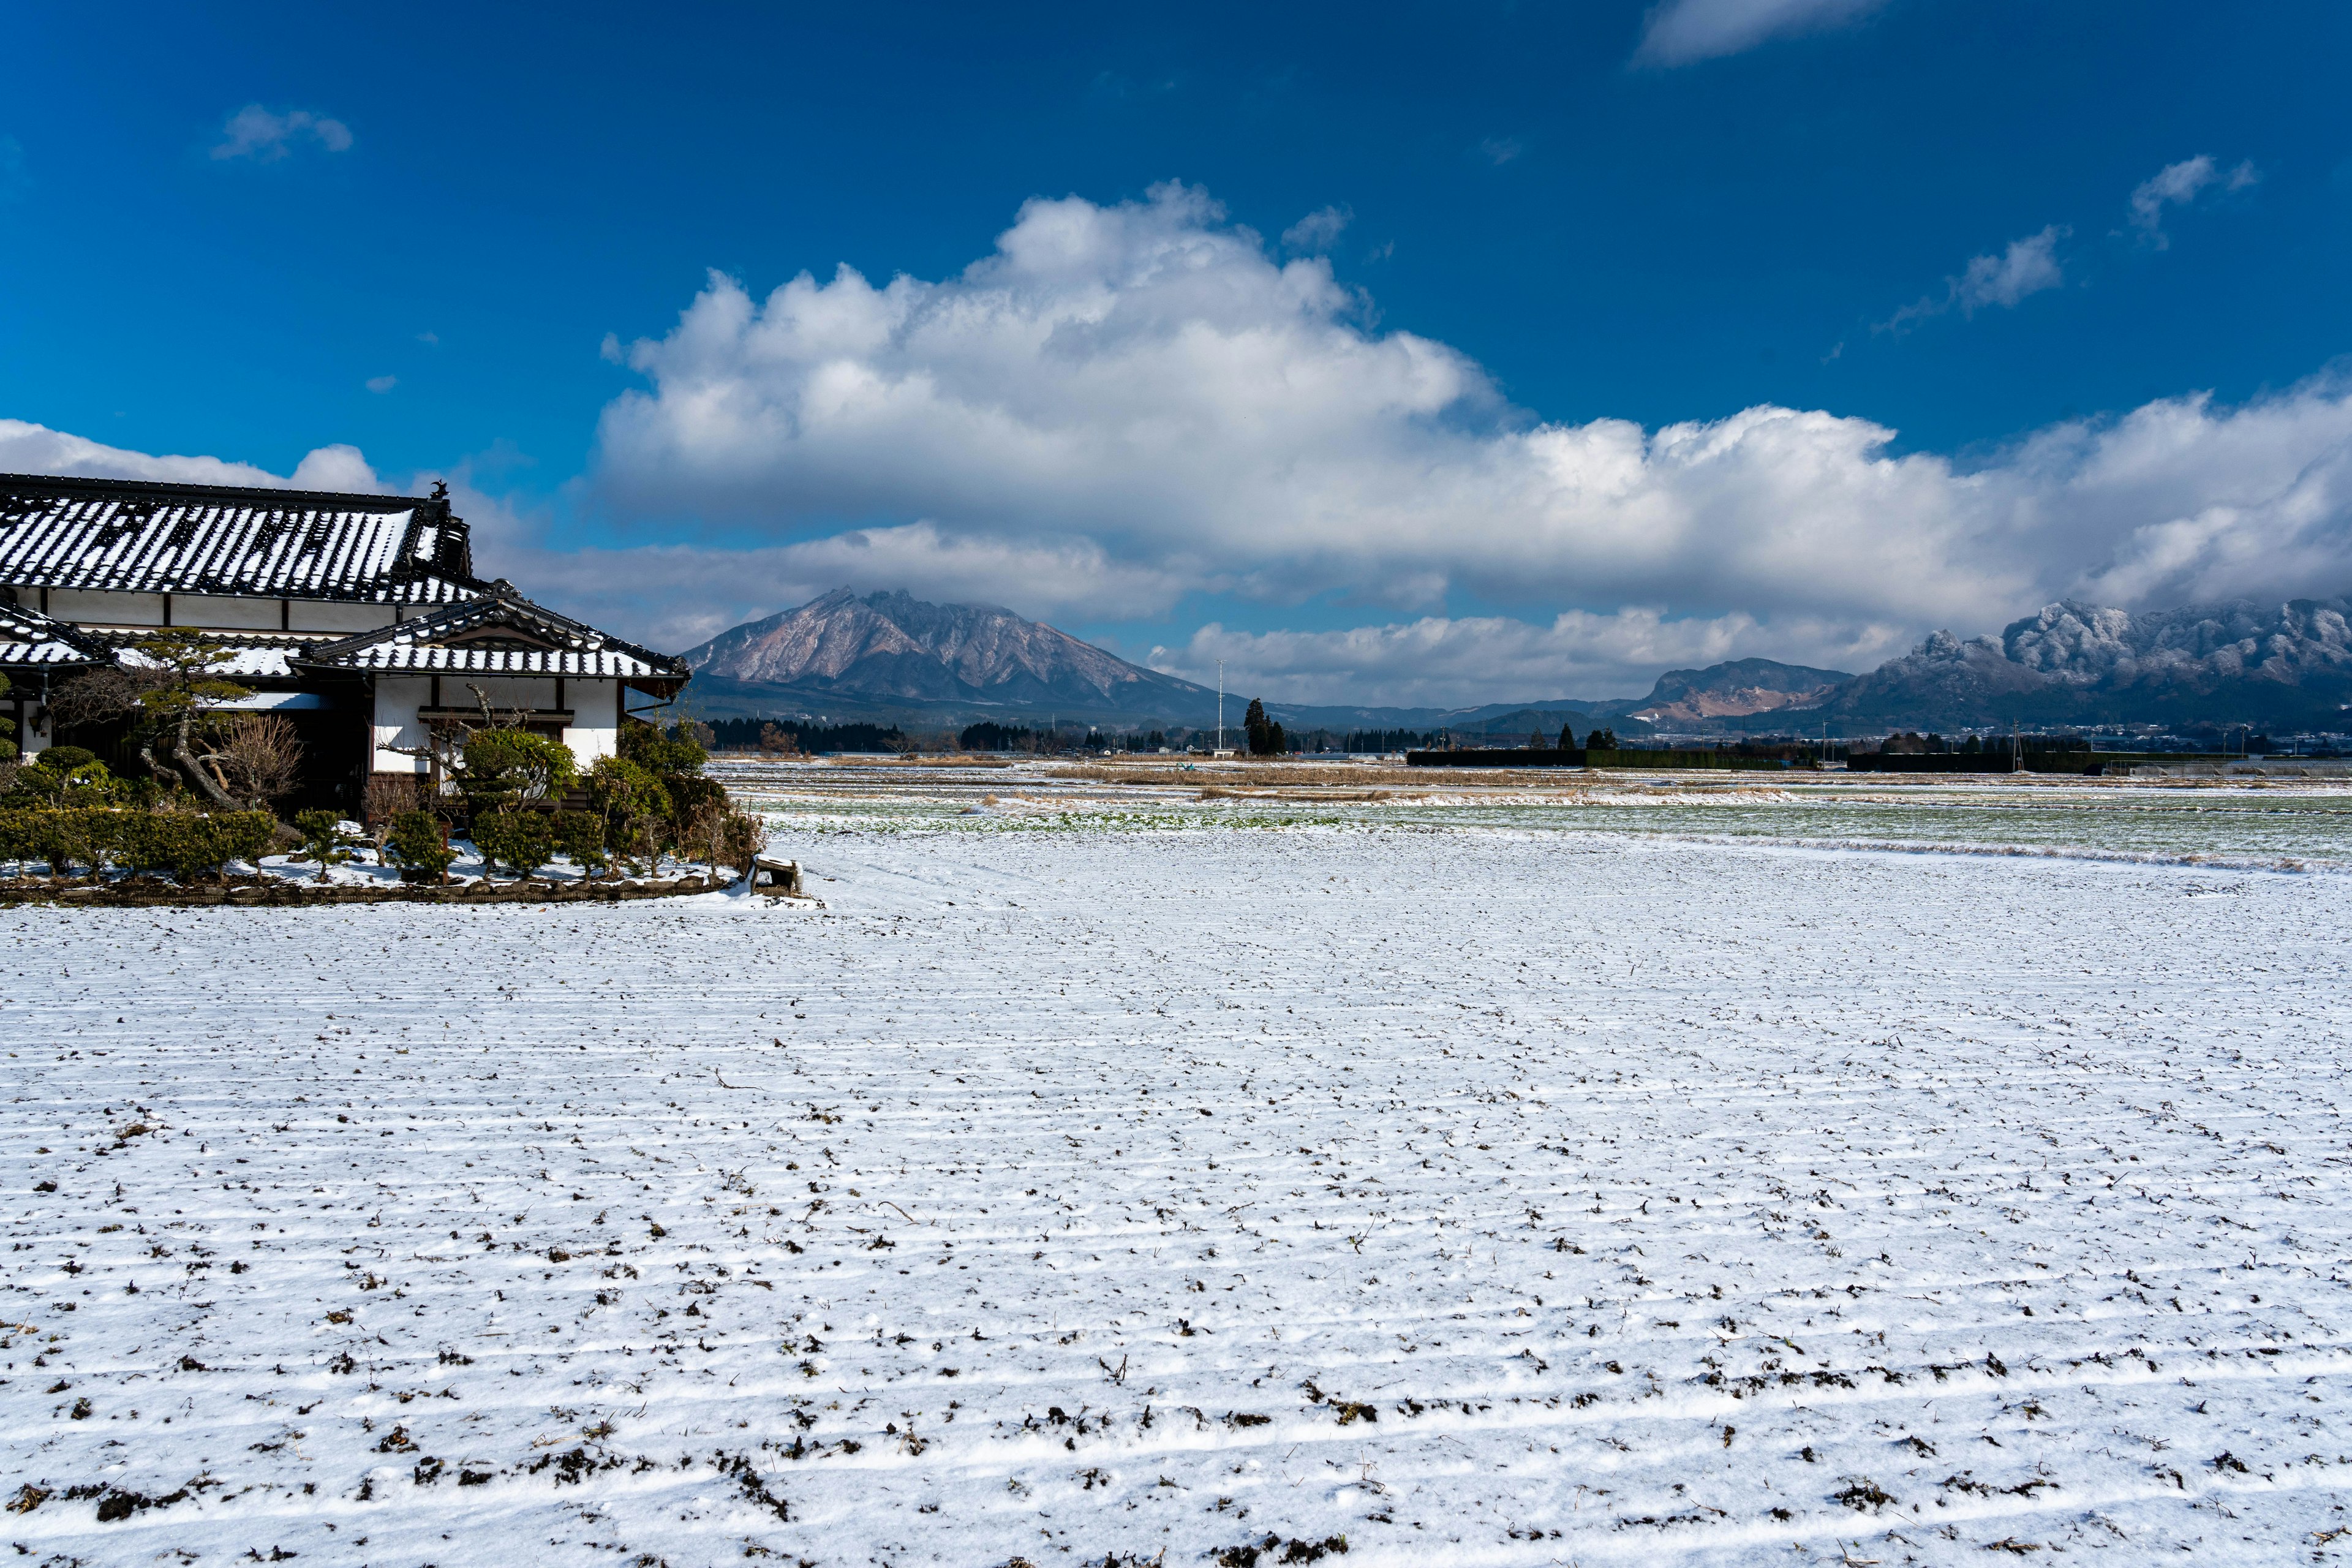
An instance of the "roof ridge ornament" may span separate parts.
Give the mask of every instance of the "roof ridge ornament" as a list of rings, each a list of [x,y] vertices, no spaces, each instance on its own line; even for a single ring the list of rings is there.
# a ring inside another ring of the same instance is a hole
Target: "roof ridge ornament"
[[[429,499],[437,501],[446,501],[448,498],[448,489],[446,480],[437,479],[433,481],[433,489]]]

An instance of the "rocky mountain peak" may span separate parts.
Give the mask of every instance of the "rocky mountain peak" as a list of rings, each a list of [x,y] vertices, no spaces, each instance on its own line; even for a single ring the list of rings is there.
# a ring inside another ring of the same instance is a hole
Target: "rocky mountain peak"
[[[736,682],[790,689],[804,696],[836,695],[875,700],[964,700],[1141,711],[1178,705],[1189,710],[1202,689],[1135,665],[1052,627],[994,605],[929,603],[902,591],[857,594],[842,587],[774,616],[732,627],[683,655],[695,672]]]

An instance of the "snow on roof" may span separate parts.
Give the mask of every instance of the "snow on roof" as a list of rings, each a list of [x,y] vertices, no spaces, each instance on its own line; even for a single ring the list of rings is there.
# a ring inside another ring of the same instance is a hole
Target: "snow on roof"
[[[0,602],[0,668],[62,668],[107,662],[106,647],[70,626],[39,613]]]
[[[301,665],[370,670],[579,677],[615,679],[667,689],[684,682],[691,674],[682,661],[633,645],[523,599],[503,580],[484,585],[482,596],[377,630],[307,648],[298,656]]]
[[[248,595],[412,604],[449,604],[475,596],[482,586],[473,576],[468,531],[443,499],[0,475],[0,584],[92,590]]]
[[[209,668],[209,674],[225,679],[284,679],[293,676],[292,660],[316,639],[289,638],[280,634],[203,633],[202,640],[222,651]],[[127,667],[152,667],[158,662],[139,649],[137,642],[155,633],[132,636],[117,635],[106,640],[116,648],[115,661]]]

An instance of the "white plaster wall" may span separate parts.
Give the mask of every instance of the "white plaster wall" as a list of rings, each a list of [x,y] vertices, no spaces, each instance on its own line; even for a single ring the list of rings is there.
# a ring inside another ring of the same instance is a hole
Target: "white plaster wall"
[[[206,628],[277,630],[281,626],[282,601],[278,599],[215,595],[174,595],[172,603],[173,621],[177,626]]]
[[[563,739],[583,774],[601,757],[617,755],[618,726],[617,681],[572,679],[565,682],[567,701],[574,714],[574,722],[564,729]]]
[[[422,758],[383,749],[389,746],[424,747],[429,740],[426,725],[417,717],[416,709],[430,700],[430,680],[424,678],[380,678],[376,682],[372,771],[384,773],[425,773],[428,763]]]
[[[163,623],[163,598],[162,595],[64,589],[48,590],[47,614],[57,619],[81,625],[117,626],[161,626]],[[37,607],[40,596],[37,589],[23,602]]]
[[[352,633],[392,626],[396,618],[395,607],[389,605],[295,599],[291,602],[289,616],[291,630],[300,631]]]
[[[555,679],[551,678],[489,677],[474,674],[443,674],[440,679],[441,702],[446,708],[473,709],[477,704],[475,688],[486,694],[495,710],[503,713],[512,709],[550,710],[555,708]]]
[[[18,743],[20,759],[29,761],[53,743],[47,723],[35,724],[33,714],[46,711],[31,702],[20,707],[12,707],[6,710],[10,716],[18,718],[19,721],[13,737]],[[18,680],[26,680],[21,674]]]

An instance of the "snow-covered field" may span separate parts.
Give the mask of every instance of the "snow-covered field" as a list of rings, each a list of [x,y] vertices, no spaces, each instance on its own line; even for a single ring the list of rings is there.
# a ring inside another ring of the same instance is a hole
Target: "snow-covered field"
[[[2342,872],[1807,847],[1807,826],[1754,838],[1654,806],[1644,831],[1582,830],[1574,809],[1361,805],[1285,827],[1222,802],[1143,826],[1068,816],[1008,833],[1009,798],[970,817],[780,812],[778,849],[806,860],[824,910],[727,895],[614,906],[0,911],[10,951],[0,1330],[0,1536],[29,1563],[1004,1563],[1302,1562],[1336,1536],[1355,1563],[1873,1562],[2335,1560],[2351,1542],[2344,1090],[2352,1005]]]

